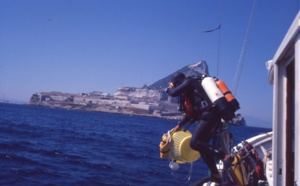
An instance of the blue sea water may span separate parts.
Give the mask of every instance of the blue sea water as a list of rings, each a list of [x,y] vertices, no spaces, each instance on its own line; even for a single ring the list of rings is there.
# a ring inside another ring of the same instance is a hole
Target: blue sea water
[[[39,185],[118,185],[151,186],[186,185],[185,178],[191,165],[187,164],[180,165],[180,169],[176,173],[177,179],[175,179],[168,165],[169,159],[159,159],[159,144],[162,135],[175,126],[177,121],[157,118],[141,117],[125,115],[69,110],[23,105],[0,103],[0,185]],[[258,134],[271,131],[272,129],[248,127],[236,127],[232,126],[228,129],[233,133],[236,143]],[[208,175],[208,169],[200,158],[194,163],[190,183]]]

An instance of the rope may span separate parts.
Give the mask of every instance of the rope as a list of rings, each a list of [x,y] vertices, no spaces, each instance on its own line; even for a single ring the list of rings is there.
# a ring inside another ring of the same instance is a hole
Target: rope
[[[218,31],[218,47],[217,62],[217,77],[219,77],[219,68],[220,64],[219,66],[220,62],[220,53],[221,37],[221,22],[222,6],[222,0],[220,0],[219,3],[219,27],[220,29]]]
[[[174,130],[169,130],[167,133],[168,139],[167,137],[167,142],[170,143],[172,141],[171,134],[173,131]]]
[[[175,171],[172,171],[171,175],[173,176],[174,180],[178,183],[185,182],[186,185],[189,181],[190,181],[192,173],[193,167],[193,162],[190,162],[190,166],[188,174],[183,178],[178,178],[180,177],[176,175]]]
[[[246,32],[245,37],[242,48],[239,59],[237,68],[234,79],[234,86],[233,90],[235,97],[238,86],[241,74],[241,73],[243,66],[245,54],[245,51],[248,46],[248,40],[250,33],[249,33],[251,29],[252,25],[252,21],[257,8],[257,0],[254,0],[248,24]]]

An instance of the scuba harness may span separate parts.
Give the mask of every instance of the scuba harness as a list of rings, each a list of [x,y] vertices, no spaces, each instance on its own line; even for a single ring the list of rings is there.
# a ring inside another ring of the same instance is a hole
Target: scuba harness
[[[201,90],[194,89],[193,95],[190,93],[188,96],[187,90],[178,96],[178,103],[179,105],[178,110],[183,113],[191,119],[198,120],[198,114],[202,112],[211,108],[223,119],[226,121],[232,120],[235,116],[234,112],[240,108],[239,103],[232,94],[224,82],[216,78],[213,78],[206,75],[202,77],[195,76],[189,77],[197,80],[203,89],[203,94]],[[202,101],[199,103],[195,103],[195,97],[198,96]],[[194,98],[190,97],[194,96]]]

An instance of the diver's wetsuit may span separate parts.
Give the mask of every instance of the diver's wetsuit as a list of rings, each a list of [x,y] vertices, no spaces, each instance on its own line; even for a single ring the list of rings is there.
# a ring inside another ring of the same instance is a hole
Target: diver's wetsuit
[[[176,87],[167,90],[167,92],[170,96],[174,97],[182,95],[188,97],[194,109],[193,109],[196,114],[190,115],[186,115],[178,124],[182,126],[189,121],[192,120],[199,121],[193,133],[190,143],[191,148],[200,152],[202,158],[209,168],[212,174],[217,174],[218,172],[214,158],[217,157],[223,159],[225,155],[222,151],[215,150],[212,145],[209,143],[213,136],[215,132],[218,128],[221,122],[221,118],[217,112],[213,109],[211,102],[208,97],[201,85],[200,79],[195,78],[191,77],[186,77],[181,84]]]

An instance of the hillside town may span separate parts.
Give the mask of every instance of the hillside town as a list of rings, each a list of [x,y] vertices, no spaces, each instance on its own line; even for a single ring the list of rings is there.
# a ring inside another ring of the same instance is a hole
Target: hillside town
[[[88,93],[80,93],[76,94],[57,92],[38,92],[32,95],[30,99],[30,104],[33,105],[44,106],[68,109],[79,110],[113,113],[144,116],[155,117],[180,120],[183,117],[181,112],[178,111],[178,103],[177,98],[172,98],[166,93],[164,88],[168,83],[171,78],[171,74],[165,78],[161,79],[149,86],[145,85],[141,88],[129,87],[121,87],[112,95],[99,91],[95,91]],[[200,76],[203,74],[208,74],[208,68],[205,61],[200,61],[200,62],[187,66],[177,71],[178,72],[182,72],[190,76]],[[237,114],[237,117],[233,120],[231,124],[236,125],[247,125],[241,114]]]
[[[132,115],[150,116],[157,117],[172,119],[178,119],[181,117],[181,113],[177,109],[177,104],[172,102],[170,98],[169,101],[167,94],[162,90],[158,90],[152,89],[148,87],[138,88],[122,87],[117,90],[113,96],[107,93],[94,91],[95,92],[87,93],[74,94],[57,92],[40,92],[33,94],[30,100],[30,105],[36,105],[54,107],[79,110],[95,111],[113,113],[118,113]]]

